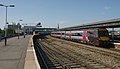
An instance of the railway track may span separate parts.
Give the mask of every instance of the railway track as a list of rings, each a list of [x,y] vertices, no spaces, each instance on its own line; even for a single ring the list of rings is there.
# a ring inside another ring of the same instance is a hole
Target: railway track
[[[67,42],[59,40],[60,41],[56,40],[54,42],[54,39],[50,40],[53,42],[47,41],[51,44],[53,43],[53,45],[58,45],[61,49],[61,46],[66,47],[68,47],[67,51],[71,46],[71,48],[72,50],[77,52],[76,50],[83,50],[81,49],[85,50],[85,51],[84,54],[82,55],[87,55],[87,58],[91,59],[89,58],[93,59],[92,60],[100,63],[103,64],[103,68],[105,68],[105,66],[113,69],[119,69],[120,67],[120,61],[119,63],[120,57],[119,52],[109,51],[109,50],[98,48],[100,49],[93,47],[92,49],[90,46],[90,48],[86,46],[81,46],[76,44],[72,44],[72,43],[67,41]],[[93,54],[89,54],[92,53],[96,54],[95,53],[99,54],[98,56],[96,55],[98,57],[94,58],[96,57],[90,57],[94,55]],[[86,53],[85,52],[87,51],[91,52],[89,53]],[[78,53],[73,53],[76,54]],[[112,60],[114,61],[109,61]],[[80,54],[82,54],[81,52]],[[78,51],[79,52],[81,51]],[[96,59],[97,58],[99,59]],[[99,65],[100,67],[100,64]]]
[[[51,39],[45,39],[41,41],[37,41],[39,42],[39,44],[43,50],[47,55],[49,59],[49,62],[47,58],[46,60],[47,60],[46,62],[49,68],[52,69],[63,69],[61,68],[68,69],[119,69],[119,65],[118,67],[109,65],[110,64],[106,64],[100,61],[93,58],[92,59],[90,55],[92,54],[87,53],[81,54],[80,51],[81,49],[86,50],[93,51],[91,52],[96,52],[89,48],[85,48],[79,45],[72,44],[72,43],[59,40]],[[76,51],[77,50],[79,51]],[[103,53],[102,54],[103,56]],[[118,57],[117,58],[118,60]]]
[[[51,69],[56,68],[67,68],[69,67],[65,64],[58,58],[61,58],[55,55],[57,54],[58,56],[58,53],[57,53],[52,49],[43,44],[42,45],[43,47],[42,48],[48,56],[51,61],[51,62],[47,61],[49,63],[47,63],[49,68]],[[52,62],[54,64],[54,66],[50,63]],[[40,43],[40,45],[41,45],[41,44]]]
[[[41,69],[49,69],[47,64],[45,60],[47,59],[44,59],[45,55],[44,51],[41,49],[41,47],[37,41],[37,40],[34,39],[33,42],[34,42],[34,46],[38,60],[39,63],[41,67]]]
[[[66,54],[67,59],[70,59],[69,61],[73,61],[74,63],[78,63],[80,66],[79,68],[83,67],[82,68],[85,68],[85,69],[98,69],[98,68],[102,68],[103,69],[109,68],[105,66],[100,64],[99,62],[94,61],[94,60],[90,59],[83,55],[79,54],[75,52],[66,48],[63,47],[62,50],[60,50],[60,48],[55,48],[55,46],[54,47],[57,51],[60,51],[61,54],[61,56],[62,54]],[[73,64],[72,63],[69,63],[67,62],[67,66],[68,64],[72,64],[72,65],[69,65],[70,68],[73,68],[73,67],[76,68],[78,65],[75,65],[73,66]],[[56,46],[61,47],[59,45],[56,45]],[[67,56],[69,56],[68,58]],[[49,43],[49,42],[48,42]],[[50,45],[50,44],[49,45]],[[54,44],[55,45],[55,44]],[[71,58],[71,59],[70,58]]]
[[[69,56],[62,51],[61,51],[58,49],[54,47],[53,48],[53,44],[51,48],[50,46],[52,45],[48,43],[48,45],[45,45],[45,43],[41,43],[39,44],[43,44],[41,45],[45,47],[41,48],[46,52],[52,61],[55,65],[55,66],[56,68],[60,68],[63,69],[61,68],[65,69],[78,68],[85,68],[79,65],[81,64],[79,64],[74,62],[74,59],[76,58],[74,58],[70,56]],[[52,69],[54,68],[49,67]],[[58,66],[56,66],[56,65],[60,65]],[[55,61],[56,62],[54,62],[54,61]],[[57,61],[57,64],[56,63]]]
[[[120,50],[113,48],[112,48],[108,49],[110,48],[106,49],[96,47],[92,47],[91,45],[91,47],[88,45],[81,44],[79,43],[74,43],[70,41],[63,40],[59,39],[57,40],[52,38],[51,37],[52,41],[57,41],[63,43],[61,44],[65,43],[63,44],[68,44],[75,47],[84,49],[88,50],[99,53],[104,54],[110,56],[112,56],[116,58],[120,59]],[[82,47],[80,46],[82,45]],[[111,51],[110,52],[110,50],[111,50]]]
[[[120,49],[111,48],[108,50],[117,51],[115,52],[120,52]]]

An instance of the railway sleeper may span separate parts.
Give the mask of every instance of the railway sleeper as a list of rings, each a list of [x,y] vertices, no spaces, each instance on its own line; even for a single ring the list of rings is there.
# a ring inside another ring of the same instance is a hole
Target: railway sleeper
[[[107,68],[109,68],[105,66],[98,63],[99,62],[94,62],[94,60],[86,59],[88,60],[84,59],[82,59],[81,58],[80,63],[82,63],[82,65],[80,65],[86,67],[90,69],[95,69],[93,68],[97,69],[101,68],[99,69],[103,68],[101,69]],[[96,66],[96,67],[95,68],[95,66]],[[97,67],[99,68],[96,68]]]
[[[96,64],[96,63],[95,62],[95,64]]]
[[[89,65],[92,65],[102,67],[107,67],[98,63],[93,64],[95,63]]]
[[[60,65],[58,61],[54,61],[55,62],[52,61],[50,62],[53,62],[53,64],[49,64],[48,62],[49,67],[54,67],[61,68],[62,67],[61,64]]]
[[[58,66],[60,67],[49,67],[49,69],[62,69],[62,66]]]
[[[87,67],[89,67],[91,69],[107,69],[105,68],[112,69],[110,68],[105,66],[98,63],[95,63],[87,62]]]
[[[55,68],[60,69],[64,67],[64,64],[62,65],[58,63],[63,63],[61,62],[57,62],[60,60],[56,61],[58,59],[54,60],[53,59],[54,66],[53,64],[49,64],[47,65],[51,68],[49,69],[54,69]],[[51,62],[52,62],[52,61],[51,60]],[[55,62],[55,63],[54,64],[54,62]]]
[[[77,63],[73,62],[75,63],[69,63],[70,67],[72,65],[77,65]]]
[[[46,63],[50,66],[60,66],[60,64],[58,63],[50,64],[52,63]]]
[[[62,69],[62,66],[58,66],[58,67],[55,68],[57,69]]]
[[[47,66],[52,67],[56,67],[54,68],[59,67],[63,67],[59,64],[58,64],[50,65],[50,64]]]
[[[83,66],[80,65],[70,65],[71,68],[79,68]]]

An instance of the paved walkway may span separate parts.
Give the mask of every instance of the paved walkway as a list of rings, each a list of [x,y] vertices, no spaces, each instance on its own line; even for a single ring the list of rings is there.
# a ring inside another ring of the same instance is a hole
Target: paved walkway
[[[35,53],[35,49],[34,51],[32,36],[29,41],[29,44],[27,48],[27,52],[26,56],[24,69],[40,69],[39,63],[38,63],[36,54]]]
[[[19,40],[17,37],[15,37],[7,39],[7,46],[4,45],[4,40],[0,42],[0,69],[24,69],[24,66],[26,62],[24,61],[28,59],[25,59],[26,55],[27,51],[27,48],[29,44],[29,39],[30,41],[31,36],[26,36],[26,38],[23,38],[23,36],[20,36]],[[34,58],[33,55],[33,54],[29,56],[32,56],[32,58]],[[34,68],[35,69],[35,65],[34,66],[33,64]],[[32,63],[35,64],[35,62]],[[26,67],[25,69],[27,69]],[[30,55],[27,55],[28,56]],[[29,64],[28,65],[29,67]]]

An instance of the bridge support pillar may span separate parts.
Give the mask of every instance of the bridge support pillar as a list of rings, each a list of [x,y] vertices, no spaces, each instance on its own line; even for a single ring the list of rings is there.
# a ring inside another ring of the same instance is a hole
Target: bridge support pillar
[[[112,41],[114,41],[114,28],[112,28]]]

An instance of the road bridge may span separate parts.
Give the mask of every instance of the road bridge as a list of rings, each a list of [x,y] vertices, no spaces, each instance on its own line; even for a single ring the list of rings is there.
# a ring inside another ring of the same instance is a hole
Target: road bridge
[[[85,24],[78,26],[69,27],[60,29],[58,30],[75,30],[82,29],[95,28],[116,28],[120,27],[120,18],[118,18],[116,19],[107,20],[103,21],[95,22],[88,24],[85,25]]]

